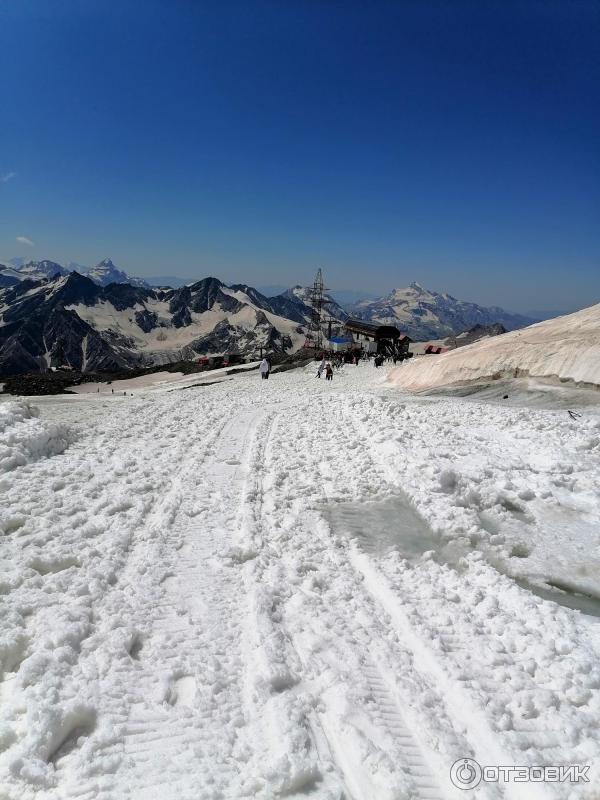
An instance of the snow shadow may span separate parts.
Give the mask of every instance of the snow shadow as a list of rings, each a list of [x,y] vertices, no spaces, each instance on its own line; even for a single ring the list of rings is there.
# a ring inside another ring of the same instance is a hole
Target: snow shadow
[[[551,601],[570,609],[579,611],[586,616],[595,618],[600,623],[600,597],[572,584],[556,579],[549,579],[541,584],[522,578],[512,578],[520,587],[529,591],[543,599]]]
[[[548,378],[520,377],[522,378],[505,378],[494,380],[482,380],[452,384],[419,392],[423,396],[461,398],[501,405],[551,410],[567,409],[575,407],[597,407],[600,403],[600,390],[579,386],[571,382]]]
[[[372,501],[330,502],[321,510],[333,533],[352,539],[364,553],[377,557],[384,557],[393,552],[415,564],[427,552],[437,563],[461,570],[460,560],[472,549],[460,541],[447,540],[432,530],[425,520],[415,510],[406,496],[396,494],[380,500]],[[575,582],[548,577],[542,580],[532,580],[522,575],[515,575],[504,560],[498,558],[495,552],[483,547],[483,553],[488,563],[522,588],[540,597],[600,621],[600,596],[586,586],[581,586]],[[524,559],[530,551],[521,551],[516,544],[510,554]]]
[[[349,537],[355,541],[361,550],[371,555],[385,556],[394,551],[411,562],[416,562],[424,553],[433,551],[435,561],[456,566],[459,558],[464,555],[464,550],[458,551],[451,542],[447,542],[434,532],[424,519],[419,515],[405,495],[396,494],[381,500],[357,502],[331,502],[323,509],[323,513],[334,533]]]

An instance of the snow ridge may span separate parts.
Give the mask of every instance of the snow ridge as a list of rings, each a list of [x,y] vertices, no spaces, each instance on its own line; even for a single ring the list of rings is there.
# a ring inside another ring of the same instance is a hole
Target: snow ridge
[[[72,434],[66,426],[49,423],[39,419],[39,410],[27,401],[0,403],[0,473],[13,470],[28,463],[64,452],[72,440]]]
[[[600,386],[600,303],[569,315],[545,321],[521,330],[486,339],[441,355],[415,358],[390,374],[390,381],[411,390],[421,391],[470,381],[522,375],[553,378],[563,381]]]

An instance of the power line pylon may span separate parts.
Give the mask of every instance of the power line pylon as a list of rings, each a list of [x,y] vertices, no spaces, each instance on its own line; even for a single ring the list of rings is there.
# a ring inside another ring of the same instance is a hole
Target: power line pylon
[[[309,303],[311,307],[311,318],[305,341],[304,347],[321,350],[323,345],[322,320],[322,316],[323,306],[325,302],[323,296],[324,287],[322,271],[319,267],[309,296]]]

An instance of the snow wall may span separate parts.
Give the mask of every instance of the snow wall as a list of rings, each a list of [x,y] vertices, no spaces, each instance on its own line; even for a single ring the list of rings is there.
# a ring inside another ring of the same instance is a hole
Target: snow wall
[[[62,453],[75,438],[67,426],[47,422],[39,418],[39,410],[27,401],[0,402],[0,475],[37,460]]]
[[[520,330],[483,340],[437,356],[418,356],[390,372],[388,381],[413,391],[421,391],[464,382],[523,374],[535,377],[556,378],[600,387],[600,303],[572,314],[541,322]]]

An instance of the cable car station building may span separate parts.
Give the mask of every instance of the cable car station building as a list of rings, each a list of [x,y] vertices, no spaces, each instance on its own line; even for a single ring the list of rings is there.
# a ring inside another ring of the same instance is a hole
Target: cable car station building
[[[402,333],[395,325],[383,325],[349,317],[344,324],[345,331],[351,336],[354,343],[364,352],[377,354],[385,357],[394,358],[401,361],[409,358],[413,355],[409,351],[409,346],[412,340],[408,335]]]

